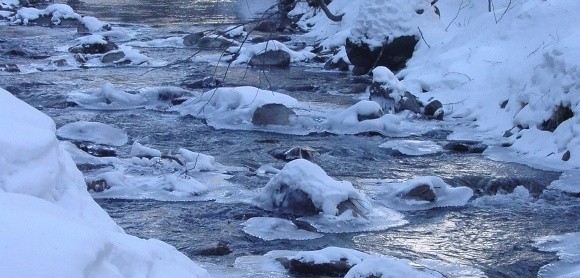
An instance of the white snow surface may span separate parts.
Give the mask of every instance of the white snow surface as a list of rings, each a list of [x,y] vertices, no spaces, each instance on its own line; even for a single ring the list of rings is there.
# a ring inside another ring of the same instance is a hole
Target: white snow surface
[[[565,278],[580,277],[580,232],[570,233],[562,235],[548,236],[537,239],[534,244],[539,250],[549,252],[556,252],[560,260],[549,264],[541,268],[538,273],[538,277],[543,278]]]
[[[473,195],[472,189],[467,187],[454,187],[444,182],[441,178],[433,176],[422,176],[403,182],[381,182],[375,186],[369,186],[369,196],[375,201],[380,204],[396,210],[406,211],[417,210],[424,210],[439,207],[447,207],[464,206]],[[427,185],[435,192],[436,200],[432,202],[424,200],[418,200],[402,198],[402,195],[407,193],[412,189],[420,185]]]
[[[64,19],[72,19],[81,20],[81,16],[75,12],[71,7],[65,4],[52,4],[41,10],[40,9],[25,7],[19,9],[16,13],[11,19],[11,24],[22,24],[27,25],[31,21],[35,20],[43,16],[50,16],[53,23],[58,25]]]
[[[403,139],[399,140],[391,140],[386,142],[379,145],[379,147],[384,148],[395,150],[405,155],[414,156],[419,156],[433,154],[438,153],[442,151],[442,147],[436,143],[432,141],[416,140],[408,140]]]
[[[235,46],[228,48],[227,52],[235,54],[239,54],[236,59],[231,63],[236,64],[240,64],[249,62],[252,57],[259,54],[269,51],[281,50],[288,53],[290,57],[291,62],[295,62],[304,61],[314,58],[316,55],[310,52],[311,48],[309,47],[299,51],[294,51],[289,48],[285,44],[275,40],[270,40],[270,41],[259,43],[252,45]]]
[[[150,156],[151,157],[160,157],[162,153],[158,150],[150,147],[144,146],[138,142],[136,140],[132,145],[130,153],[131,156],[138,157]]]
[[[109,24],[101,21],[95,17],[89,16],[83,16],[80,20],[81,23],[91,32],[99,32],[104,31],[105,28],[110,26]]]
[[[348,108],[328,118],[322,125],[329,131],[340,134],[355,134],[365,132],[374,131],[388,134],[391,133],[397,133],[400,129],[401,118],[398,115],[388,114],[383,115],[382,107],[378,103],[373,101],[363,100]],[[363,115],[375,115],[379,118],[359,121],[359,116]]]
[[[580,170],[572,170],[565,172],[561,175],[559,179],[552,182],[548,187],[550,189],[554,189],[569,193],[573,193],[577,194],[580,193]]]
[[[70,123],[64,125],[57,130],[57,136],[74,141],[89,142],[100,144],[114,146],[122,146],[128,141],[128,134],[122,129],[111,126],[103,123],[83,121],[76,122]]]
[[[0,260],[4,262],[0,272],[1,277],[80,277],[118,277],[137,276],[160,277],[209,277],[208,273],[171,246],[154,239],[144,240],[126,234],[93,200],[87,191],[83,176],[55,136],[55,123],[47,116],[11,95],[8,91],[0,89],[0,129],[4,132],[0,139],[0,205],[0,237],[2,241],[0,248]]]
[[[282,239],[293,240],[307,240],[320,238],[324,235],[317,233],[299,229],[295,224],[288,220],[279,218],[267,217],[253,217],[242,223],[244,232],[264,240],[269,241]]]

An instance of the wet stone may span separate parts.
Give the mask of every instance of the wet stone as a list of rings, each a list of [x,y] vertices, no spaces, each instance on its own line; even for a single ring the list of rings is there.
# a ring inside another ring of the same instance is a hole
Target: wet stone
[[[261,126],[272,125],[290,125],[290,117],[295,116],[295,112],[291,109],[281,104],[265,104],[255,110],[252,119],[252,124]]]
[[[192,46],[196,44],[200,41],[200,39],[204,37],[204,33],[202,32],[198,32],[190,34],[189,34],[183,37],[183,44],[186,46]]]
[[[99,180],[95,180],[87,182],[87,191],[101,192],[107,189],[110,189],[110,185],[108,184],[106,180],[102,179],[97,179]]]
[[[432,187],[426,184],[422,184],[422,185],[417,186],[412,189],[408,192],[403,194],[402,198],[415,200],[432,202],[436,201],[437,197]]]
[[[287,269],[290,273],[298,275],[304,275],[312,277],[344,277],[348,271],[353,267],[348,264],[346,258],[336,261],[326,263],[304,262],[296,259],[278,258],[276,260],[281,263],[283,267]]]
[[[253,56],[248,63],[250,66],[265,67],[276,67],[285,68],[289,66],[291,61],[290,54],[284,51],[280,50],[275,50],[273,51],[268,51]]]
[[[229,247],[227,243],[223,242],[219,242],[216,246],[202,249],[197,252],[197,255],[206,256],[224,256],[229,254],[233,252],[232,251]]]
[[[104,63],[111,63],[119,61],[125,58],[125,53],[122,51],[113,51],[106,53],[101,59],[101,61]]]
[[[116,149],[112,148],[112,147],[95,144],[86,142],[73,142],[78,148],[94,156],[99,157],[116,157],[117,153]]]

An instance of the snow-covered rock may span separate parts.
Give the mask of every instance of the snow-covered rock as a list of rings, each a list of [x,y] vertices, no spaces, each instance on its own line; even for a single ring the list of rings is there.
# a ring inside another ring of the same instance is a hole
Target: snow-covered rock
[[[80,121],[78,122],[69,123],[64,125],[57,130],[57,134],[59,137],[75,141],[83,142],[83,141],[112,146],[122,146],[128,141],[128,134],[122,129],[111,126],[106,124],[95,122]]]
[[[267,241],[282,239],[295,240],[309,240],[319,238],[324,235],[317,233],[300,229],[296,225],[290,221],[285,219],[266,217],[254,217],[241,224],[244,226],[243,231],[246,233]]]
[[[562,235],[542,237],[543,238],[536,239],[534,246],[538,248],[539,250],[549,252],[556,252],[560,260],[544,266],[538,271],[538,277],[542,278],[555,277],[576,277],[580,275],[580,232],[570,233]]]
[[[136,140],[131,147],[130,155],[134,157],[160,157],[162,152],[158,150],[150,147],[144,146],[138,142]]]
[[[378,146],[384,148],[395,150],[405,155],[414,156],[428,155],[438,153],[442,151],[442,147],[436,143],[431,141],[415,140],[390,140]]]
[[[397,131],[401,118],[395,115],[389,114],[383,115],[383,111],[381,107],[377,102],[371,101],[361,101],[356,104],[348,108],[343,111],[329,117],[323,124],[323,125],[328,131],[341,134],[354,134],[368,132],[378,132],[386,134]]]
[[[166,275],[177,277],[209,277],[208,273],[171,246],[154,239],[144,240],[126,234],[93,200],[87,191],[83,176],[56,137],[56,128],[52,119],[13,96],[7,91],[0,89],[0,128],[5,133],[0,138],[0,213],[0,237],[2,241],[0,260],[6,263],[0,269],[0,277],[36,277],[40,276],[61,277],[81,276],[98,277],[112,277],[141,276],[162,277]]]
[[[26,7],[20,8],[12,18],[11,24],[22,24],[26,25],[33,21],[37,20],[42,17],[50,17],[52,24],[60,24],[62,20],[66,19],[81,20],[81,16],[75,12],[71,7],[65,4],[52,4],[41,10],[39,9]]]
[[[184,148],[180,148],[179,151],[179,156],[178,156],[181,160],[189,170],[210,171],[215,169],[215,158],[212,156],[196,152],[191,151]]]
[[[315,54],[311,53],[308,48],[300,51],[294,51],[289,48],[284,44],[278,41],[270,40],[270,41],[259,43],[258,44],[239,47],[230,47],[227,51],[236,55],[237,55],[236,59],[232,62],[235,64],[247,63],[256,55],[261,54],[268,51],[277,51],[281,50],[289,54],[291,62],[295,62],[308,60],[314,58]]]

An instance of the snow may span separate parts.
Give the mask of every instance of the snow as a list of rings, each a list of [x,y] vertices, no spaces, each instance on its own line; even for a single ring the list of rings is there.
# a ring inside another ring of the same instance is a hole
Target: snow
[[[417,140],[405,140],[391,140],[386,142],[379,145],[379,147],[384,148],[395,150],[405,155],[414,156],[418,156],[434,154],[438,153],[442,151],[442,147],[436,143],[431,141]]]
[[[128,140],[128,135],[124,130],[105,124],[97,122],[78,121],[78,122],[69,123],[64,125],[57,130],[57,134],[59,137],[75,141],[86,142],[91,142],[99,144],[114,146],[123,146]]]
[[[412,267],[408,260],[382,257],[376,258],[369,258],[351,268],[344,278],[373,277],[402,277],[404,276],[421,278],[422,277],[428,278],[429,277],[445,277],[433,271],[421,271]]]
[[[81,16],[75,12],[71,7],[65,4],[52,4],[41,10],[34,8],[25,7],[18,9],[18,10],[12,19],[12,24],[22,24],[27,25],[31,21],[35,20],[43,16],[50,16],[53,23],[58,25],[64,19],[73,19],[80,20]]]
[[[173,277],[209,277],[208,273],[171,246],[154,239],[144,240],[126,234],[93,200],[87,191],[83,176],[56,137],[54,122],[47,116],[11,95],[8,91],[0,89],[0,128],[5,136],[0,137],[0,208],[0,237],[2,241],[0,248],[0,258],[4,263],[0,271],[1,277],[37,277],[41,276],[60,277],[86,276],[91,277],[114,277],[139,276],[162,277],[169,275]]]
[[[542,267],[538,273],[538,277],[543,278],[552,277],[556,278],[561,277],[578,277],[580,274],[580,232],[570,233],[562,235],[549,236],[536,239],[534,246],[538,248],[540,251],[551,252],[556,252],[560,260]]]
[[[215,158],[212,156],[204,154],[191,151],[184,148],[179,148],[179,157],[181,161],[185,163],[185,165],[188,170],[210,171],[216,169],[215,162]]]
[[[145,146],[136,141],[132,144],[132,145],[130,153],[131,156],[138,157],[160,157],[161,155],[161,151]]]
[[[244,29],[244,26],[242,25],[232,25],[234,26],[229,26],[225,28],[224,29],[224,35],[231,38],[236,37],[242,36],[246,36],[247,34]]]
[[[403,182],[392,182],[380,183],[376,186],[368,188],[369,194],[373,200],[380,204],[384,205],[390,208],[403,211],[420,210],[424,210],[439,207],[449,207],[464,206],[473,195],[472,189],[465,187],[454,187],[444,182],[441,178],[433,176],[422,176]],[[436,198],[432,202],[425,200],[418,200],[401,197],[412,189],[421,185],[428,185],[435,194]]]
[[[472,205],[477,206],[491,206],[495,208],[517,205],[515,206],[525,206],[535,201],[534,197],[530,193],[525,187],[521,186],[517,186],[512,193],[506,194],[497,194],[493,196],[483,196],[473,200]]]
[[[354,134],[373,131],[389,134],[390,133],[395,133],[400,130],[399,125],[401,121],[401,117],[390,114],[382,115],[383,113],[381,106],[376,102],[363,100],[339,113],[328,118],[323,125],[329,131],[341,134]],[[372,115],[378,117],[375,119],[371,119],[359,121],[359,116],[363,115]]]
[[[110,28],[110,24],[105,23],[94,17],[90,16],[83,16],[80,21],[90,32],[98,32],[102,31],[108,27]]]
[[[307,240],[320,238],[324,235],[317,233],[299,229],[295,224],[288,220],[284,219],[268,217],[253,217],[242,223],[244,232],[251,235],[267,241],[284,239],[291,240]]]
[[[548,187],[548,189],[556,189],[564,192],[577,194],[580,193],[580,171],[576,170],[572,170],[570,171],[564,172],[558,180],[552,182]]]
[[[238,54],[237,58],[231,63],[236,64],[240,64],[249,62],[252,57],[259,54],[269,51],[281,50],[289,54],[292,62],[306,61],[315,57],[316,55],[310,52],[311,48],[307,48],[303,50],[299,51],[294,51],[289,48],[284,44],[278,41],[274,40],[270,40],[270,41],[259,43],[252,45],[247,45],[245,44],[241,47],[235,46],[228,48],[227,52],[234,54]]]

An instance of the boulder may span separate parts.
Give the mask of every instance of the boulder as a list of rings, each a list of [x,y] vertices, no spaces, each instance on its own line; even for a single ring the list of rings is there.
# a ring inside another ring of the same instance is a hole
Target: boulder
[[[255,31],[264,32],[273,32],[277,30],[278,29],[278,25],[276,21],[274,20],[263,20],[259,22],[254,28]]]
[[[234,42],[222,37],[215,37],[205,36],[201,38],[200,38],[196,44],[194,45],[196,46],[203,49],[225,49],[229,47],[234,45]]]
[[[261,126],[272,125],[290,125],[290,118],[297,114],[291,109],[282,104],[265,104],[255,110],[252,119],[252,124]]]
[[[106,41],[107,42],[103,44],[101,43],[83,44],[79,45],[69,48],[69,52],[77,54],[103,54],[118,49],[118,47],[114,42]]]
[[[45,27],[50,27],[54,25],[53,21],[52,20],[52,15],[40,15],[37,19],[29,21],[29,24],[34,25]]]
[[[302,146],[297,146],[289,149],[283,148],[279,148],[271,150],[267,153],[275,158],[286,161],[290,161],[298,159],[302,159],[311,160],[319,154],[316,150],[310,147]]]
[[[386,40],[381,47],[372,48],[367,44],[360,42],[354,42],[348,37],[346,41],[346,49],[347,55],[350,61],[357,69],[357,73],[362,74],[366,74],[373,68],[377,66],[384,66],[395,72],[400,70],[405,67],[407,61],[411,58],[418,40],[415,36],[402,36],[393,39],[392,41]]]
[[[56,59],[58,60],[51,61],[51,65],[52,64],[58,67],[64,67],[69,65],[66,59]]]
[[[99,157],[115,157],[117,154],[116,149],[113,148],[109,146],[100,145],[87,142],[73,142],[78,148],[94,156]]]
[[[207,76],[205,78],[191,82],[184,82],[183,81],[182,86],[192,89],[201,89],[214,88],[221,87],[223,83],[221,80],[217,79],[212,76]]]
[[[272,40],[275,40],[281,42],[287,42],[292,40],[293,39],[289,36],[281,35],[275,35],[271,36],[267,36],[265,37],[261,36],[253,37],[248,41],[255,44],[265,42]]]
[[[415,200],[432,202],[436,201],[437,197],[433,188],[427,184],[422,184],[413,188],[409,191],[405,193],[401,196],[402,198]]]
[[[197,252],[197,255],[206,256],[224,256],[229,254],[233,252],[232,251],[227,244],[228,243],[222,242],[218,242],[216,246],[206,248],[202,249]]]
[[[291,61],[291,57],[287,52],[280,50],[275,50],[273,51],[267,51],[253,56],[248,63],[250,66],[267,67],[280,67],[282,68],[289,67]]]
[[[192,46],[197,44],[200,40],[200,39],[204,37],[204,33],[202,32],[198,32],[190,34],[189,34],[183,37],[183,44],[186,46]]]
[[[486,150],[488,146],[482,143],[471,141],[454,141],[445,145],[443,148],[454,152],[465,153],[482,153]]]
[[[350,64],[348,62],[344,61],[345,60],[341,58],[336,61],[333,60],[335,59],[330,59],[325,63],[324,68],[326,70],[339,69],[337,70],[344,71],[348,71],[349,69]]]
[[[107,52],[107,53],[103,55],[101,59],[102,63],[111,63],[116,62],[125,58],[125,53],[122,51],[110,51],[112,52]]]
[[[441,102],[437,100],[434,100],[425,106],[424,112],[425,116],[429,119],[443,120],[444,114],[443,107]]]
[[[3,53],[6,55],[11,56],[25,57],[29,54],[25,51],[21,49],[18,49],[14,48],[16,49],[11,49]]]

